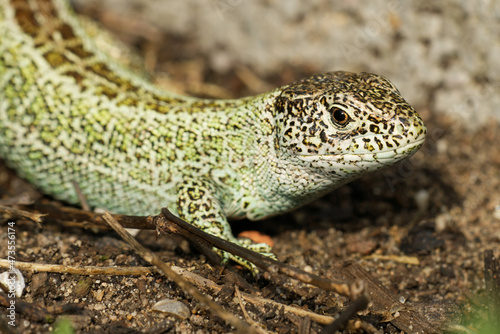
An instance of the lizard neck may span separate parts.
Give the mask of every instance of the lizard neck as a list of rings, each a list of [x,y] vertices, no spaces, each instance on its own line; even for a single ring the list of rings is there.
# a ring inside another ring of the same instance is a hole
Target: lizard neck
[[[340,184],[320,171],[312,170],[308,164],[295,158],[286,148],[281,148],[279,144],[281,115],[277,109],[277,100],[285,86],[271,92],[254,97],[244,99],[240,110],[245,110],[251,124],[249,128],[243,130],[242,136],[252,136],[244,155],[247,160],[245,164],[251,168],[238,170],[242,176],[240,187],[233,187],[232,189],[238,189],[233,195],[231,206],[226,208],[226,212],[229,217],[237,219],[247,217],[253,220],[258,220],[286,212],[303,205],[321,196]]]

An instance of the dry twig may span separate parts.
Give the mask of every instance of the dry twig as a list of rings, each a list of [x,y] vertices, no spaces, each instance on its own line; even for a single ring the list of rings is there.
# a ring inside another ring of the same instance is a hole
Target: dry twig
[[[15,267],[20,270],[39,272],[51,272],[63,274],[86,275],[119,275],[123,276],[138,275],[143,275],[152,273],[154,271],[154,267],[108,267],[86,266],[73,266],[50,264],[44,264],[15,261]],[[9,268],[9,261],[4,259],[0,259],[0,268]]]

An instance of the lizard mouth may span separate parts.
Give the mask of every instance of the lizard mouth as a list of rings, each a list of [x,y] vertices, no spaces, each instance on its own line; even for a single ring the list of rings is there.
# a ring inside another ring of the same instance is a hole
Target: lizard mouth
[[[360,154],[363,156],[372,156],[374,160],[380,160],[395,159],[393,158],[400,159],[410,157],[414,155],[418,151],[425,141],[425,137],[417,140],[413,142],[408,143],[395,149],[391,149],[383,150],[379,152]]]
[[[298,155],[304,161],[325,160],[341,160],[347,162],[358,162],[365,161],[384,162],[391,163],[414,155],[423,144],[425,140],[425,137],[419,139],[402,146],[374,152],[363,152],[357,153],[349,151],[344,154],[328,154],[306,155]]]

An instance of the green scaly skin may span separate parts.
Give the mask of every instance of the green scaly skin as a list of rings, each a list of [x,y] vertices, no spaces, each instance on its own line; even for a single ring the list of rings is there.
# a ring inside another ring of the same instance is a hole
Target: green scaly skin
[[[64,0],[0,0],[0,156],[23,177],[56,198],[77,204],[78,200],[72,181],[76,181],[90,205],[123,214],[146,215],[155,214],[166,205],[174,214],[208,232],[260,252],[269,254],[270,247],[233,238],[227,219],[261,219],[292,210],[366,173],[395,163],[415,153],[424,141],[426,129],[419,116],[387,79],[373,74],[340,72],[317,75],[258,96],[234,100],[212,100],[191,98],[163,91],[114,62],[102,51],[96,48]],[[233,258],[239,262],[254,269],[241,259]]]

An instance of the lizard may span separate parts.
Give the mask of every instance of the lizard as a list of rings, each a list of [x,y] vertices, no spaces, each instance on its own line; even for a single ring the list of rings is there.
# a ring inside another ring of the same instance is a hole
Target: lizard
[[[418,113],[405,101],[398,90],[388,79],[374,74],[339,71],[317,74],[256,96],[225,100],[196,98],[165,91],[115,61],[94,43],[66,0],[0,0],[0,157],[21,176],[49,195],[72,204],[78,204],[75,181],[91,206],[104,208],[112,212],[133,215],[149,215],[166,206],[177,216],[207,232],[272,257],[271,246],[233,237],[228,219],[259,220],[287,212],[304,205],[336,188],[365,174],[396,163],[413,155],[423,144],[427,130]],[[222,252],[224,259],[232,259],[254,270],[252,266],[241,259]]]

